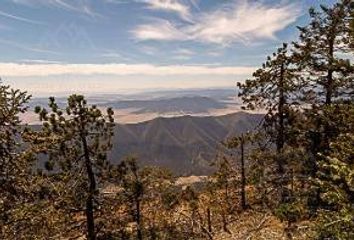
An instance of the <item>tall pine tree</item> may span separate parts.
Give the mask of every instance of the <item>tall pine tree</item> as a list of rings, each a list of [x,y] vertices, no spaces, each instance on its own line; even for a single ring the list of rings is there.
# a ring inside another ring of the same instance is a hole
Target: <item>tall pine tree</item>
[[[282,157],[283,151],[286,144],[290,140],[292,136],[290,133],[291,127],[291,123],[294,119],[295,106],[297,105],[296,98],[296,92],[301,79],[297,74],[294,65],[292,57],[289,52],[286,43],[271,57],[269,57],[262,67],[255,72],[252,79],[247,80],[244,84],[238,83],[240,90],[239,96],[242,97],[243,102],[247,104],[246,109],[254,110],[257,109],[265,112],[265,117],[263,125],[269,134],[271,140],[275,145],[277,154],[276,158],[277,168],[277,172],[282,178],[285,173],[284,159]]]
[[[69,211],[76,212],[84,211],[86,216],[87,234],[89,240],[96,240],[95,213],[98,191],[98,187],[103,184],[105,177],[105,171],[110,167],[106,160],[107,156],[107,151],[112,147],[111,138],[113,135],[113,111],[107,108],[107,115],[105,115],[95,106],[89,106],[83,96],[79,95],[73,95],[68,98],[68,103],[65,110],[60,109],[54,98],[50,98],[49,104],[50,112],[44,108],[37,107],[36,111],[43,122],[43,128],[38,132],[34,132],[28,137],[36,149],[38,153],[43,153],[47,156],[47,160],[45,164],[46,168],[56,180],[57,183],[62,187],[60,196],[63,197],[58,202],[63,202],[65,206]]]
[[[320,105],[324,104],[328,105],[340,97],[347,97],[350,92],[348,87],[353,80],[353,70],[348,57],[350,38],[350,29],[346,20],[349,18],[352,1],[348,0],[344,0],[330,8],[321,4],[321,11],[317,11],[312,7],[309,12],[310,16],[310,23],[304,27],[298,27],[300,32],[299,41],[294,43],[294,56],[298,61],[298,65],[303,75],[307,76],[307,83],[302,87],[306,102]]]

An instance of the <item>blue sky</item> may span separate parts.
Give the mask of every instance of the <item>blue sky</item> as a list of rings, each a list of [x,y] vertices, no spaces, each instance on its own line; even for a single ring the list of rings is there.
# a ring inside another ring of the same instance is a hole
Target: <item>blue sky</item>
[[[297,35],[296,26],[307,24],[307,8],[321,4],[333,4],[334,0],[213,0],[0,0],[0,75],[6,83],[28,90],[35,95],[45,95],[75,92],[95,93],[165,88],[231,87],[238,81],[247,78],[277,46],[284,42],[295,40]]]

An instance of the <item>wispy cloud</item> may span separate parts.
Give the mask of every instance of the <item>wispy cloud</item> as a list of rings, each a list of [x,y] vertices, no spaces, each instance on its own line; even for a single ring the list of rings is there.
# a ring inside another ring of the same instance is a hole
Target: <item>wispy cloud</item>
[[[246,1],[240,4],[230,4],[226,7],[215,12],[202,15],[197,24],[188,29],[196,39],[207,42],[227,45],[233,42],[240,42],[247,43],[256,39],[270,39],[275,37],[275,33],[283,29],[295,21],[300,14],[300,8],[295,4],[275,6],[268,6],[261,3],[250,3]]]
[[[68,64],[31,64],[9,63],[0,63],[0,71],[3,77],[24,77],[70,75],[114,75],[121,76],[132,75],[153,76],[190,75],[188,76],[201,75],[210,75],[223,76],[227,75],[242,76],[251,74],[256,69],[253,67],[245,67],[233,66],[223,67],[219,66],[215,67],[210,66],[174,65],[161,66],[148,64]]]
[[[178,49],[173,52],[173,57],[171,58],[178,60],[187,60],[191,59],[192,56],[196,54],[195,52],[189,49],[183,48],[179,48],[181,49]]]
[[[150,9],[167,11],[177,13],[182,19],[187,20],[191,20],[191,14],[190,7],[182,2],[178,0],[137,0],[146,4],[147,4]]]
[[[45,23],[38,21],[26,18],[11,14],[4,12],[0,10],[0,16],[1,16],[11,19],[18,21],[19,21],[31,24],[41,25],[45,25]]]
[[[51,60],[39,59],[22,59],[18,62],[26,64],[62,64],[62,62],[60,61]]]
[[[216,44],[227,46],[233,43],[238,42],[248,44],[253,41],[263,39],[273,39],[278,31],[282,30],[295,21],[301,15],[301,7],[297,3],[288,4],[270,5],[260,2],[251,2],[246,0],[238,1],[233,0],[230,4],[225,4],[220,8],[212,12],[200,13],[193,17],[194,22],[181,25],[177,25],[171,22],[164,20],[156,20],[151,23],[138,26],[133,32],[135,37],[140,40],[148,40],[181,41],[193,40],[200,42]]]
[[[172,23],[170,21],[166,20],[158,19],[160,20],[155,20],[155,22],[150,24],[141,25],[132,31],[136,39],[141,40],[163,40],[167,41],[168,40],[184,40],[188,39],[188,35],[187,35],[179,29]]]
[[[195,52],[189,49],[184,48],[180,48],[180,49],[175,50],[175,53],[182,55],[186,55],[190,56],[195,54]]]
[[[126,62],[130,62],[134,60],[133,59],[122,54],[118,52],[112,51],[103,51],[103,53],[99,56],[102,58],[113,60],[117,60]]]
[[[129,2],[129,0],[104,0],[105,3],[112,4],[128,4]]]
[[[122,55],[118,53],[114,52],[108,52],[101,54],[101,57],[108,58],[122,58]]]
[[[12,0],[14,3],[26,5],[31,6],[35,6],[39,5],[51,7],[58,8],[65,10],[70,11],[81,13],[92,17],[101,17],[101,15],[95,12],[92,8],[89,0]]]

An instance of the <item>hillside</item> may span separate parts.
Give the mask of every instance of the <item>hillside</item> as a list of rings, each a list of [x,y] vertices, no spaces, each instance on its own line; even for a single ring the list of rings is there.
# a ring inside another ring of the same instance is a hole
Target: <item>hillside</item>
[[[215,158],[220,141],[224,140],[227,138],[252,129],[260,122],[261,115],[240,112],[238,113],[216,117],[197,117],[187,116],[171,118],[159,118],[145,122],[136,124],[116,125],[113,143],[114,147],[110,155],[110,161],[117,162],[132,154],[138,157],[141,162],[148,165],[152,164],[169,168],[176,174],[188,175],[192,174],[197,175],[209,174],[213,169],[209,166],[211,161]]]

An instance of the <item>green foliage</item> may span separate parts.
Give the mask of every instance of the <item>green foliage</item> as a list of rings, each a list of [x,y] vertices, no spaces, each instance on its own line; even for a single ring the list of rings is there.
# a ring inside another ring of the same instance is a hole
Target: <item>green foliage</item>
[[[349,14],[350,5],[352,4],[350,0],[343,0],[331,7],[321,6],[321,11],[317,11],[312,8],[309,12],[311,20],[309,24],[305,27],[299,27],[300,34],[299,41],[294,43],[295,50],[294,53],[294,58],[302,74],[308,73],[306,79],[305,83],[301,90],[303,95],[303,100],[308,103],[317,104],[323,104],[321,103],[331,104],[333,100],[340,96],[347,96],[348,92],[353,91],[351,84],[353,80],[353,68],[349,60],[345,56],[349,48],[349,31],[347,21]]]
[[[32,223],[21,226],[27,221],[21,216],[28,214],[32,209],[29,203],[33,197],[33,189],[36,184],[31,172],[32,162],[32,156],[26,152],[23,145],[21,136],[23,129],[20,125],[21,124],[20,115],[28,110],[27,104],[30,99],[28,94],[19,90],[12,89],[8,86],[2,85],[0,80],[0,193],[0,238],[5,239],[13,238],[19,228],[24,230],[18,233],[18,239],[23,239],[29,236],[29,229],[38,223],[35,219]]]
[[[354,229],[354,136],[353,132],[354,120],[354,114],[350,114],[345,119],[348,127],[346,132],[343,133],[330,145],[331,151],[328,156],[323,156],[323,160],[320,165],[318,176],[316,179],[316,183],[320,186],[323,191],[322,199],[330,206],[326,209],[321,210],[318,227],[321,237],[330,237],[334,239],[352,239],[354,236],[352,229]],[[352,104],[352,112],[354,108]]]
[[[288,95],[296,90],[298,86],[297,83],[301,80],[296,74],[296,70],[294,67],[293,62],[286,43],[282,47],[278,48],[277,52],[273,53],[273,55],[267,57],[267,61],[263,64],[261,69],[256,70],[253,74],[253,79],[248,79],[244,84],[238,83],[238,86],[241,90],[239,95],[246,105],[246,109],[254,110],[255,109],[265,109],[270,114],[275,111],[277,111],[277,107],[282,104],[293,104],[292,99],[282,99],[285,103],[281,103],[281,97],[286,98],[286,96],[280,96],[281,91]]]
[[[310,23],[305,27],[299,27],[300,34],[299,41],[293,43],[294,47],[291,53],[286,49],[286,45],[270,57],[262,67],[254,73],[253,78],[238,86],[241,90],[240,95],[246,105],[246,109],[264,109],[266,113],[263,125],[265,129],[264,141],[275,143],[275,152],[271,146],[265,147],[259,144],[259,148],[254,150],[250,157],[255,162],[250,173],[252,181],[257,188],[264,203],[274,210],[275,215],[289,223],[297,221],[307,216],[306,202],[311,200],[314,207],[314,212],[319,211],[321,217],[318,221],[334,218],[330,216],[344,216],[340,214],[333,214],[333,210],[346,213],[343,221],[333,220],[334,224],[328,223],[320,226],[332,226],[326,230],[327,236],[337,224],[352,221],[352,203],[343,208],[346,202],[354,202],[352,195],[352,187],[348,181],[352,176],[353,165],[340,161],[344,156],[333,156],[333,148],[343,141],[347,141],[338,152],[343,155],[346,151],[352,154],[353,145],[350,140],[339,137],[353,132],[352,126],[354,113],[352,107],[354,69],[347,55],[350,51],[349,27],[352,20],[352,13],[353,5],[352,1],[342,0],[330,7],[321,6],[320,12],[310,8]],[[273,192],[281,189],[281,200],[276,202]],[[351,225],[342,228],[343,236],[349,233]],[[273,162],[277,162],[277,170],[273,172]],[[309,181],[309,177],[316,179],[316,183]],[[341,232],[338,228],[334,235]]]
[[[246,105],[246,109],[254,110],[259,109],[265,110],[266,114],[264,118],[263,126],[268,134],[272,142],[275,143],[278,153],[280,153],[285,144],[292,138],[292,122],[294,122],[297,114],[296,110],[297,102],[295,96],[302,83],[302,77],[299,76],[295,67],[295,63],[288,49],[287,44],[284,44],[272,57],[268,57],[262,68],[258,69],[253,75],[253,79],[246,80],[245,84],[238,84],[240,91],[239,95]],[[283,172],[283,163],[278,159],[278,171]]]
[[[302,206],[295,203],[281,203],[275,210],[275,214],[281,221],[285,221],[289,223],[297,222],[300,218],[302,214],[301,207]]]
[[[179,234],[179,225],[170,218],[173,212],[179,203],[179,194],[174,183],[174,179],[171,173],[164,169],[156,167],[142,167],[135,157],[129,157],[111,170],[115,180],[112,182],[117,190],[110,196],[112,202],[108,202],[103,208],[115,205],[114,216],[108,215],[102,217],[108,227],[108,231],[116,235],[120,236],[121,232],[125,234],[126,239],[172,239]],[[113,210],[107,209],[109,215]]]
[[[56,196],[57,200],[56,204],[60,203],[66,210],[67,216],[71,216],[72,220],[67,225],[68,229],[73,225],[77,224],[74,215],[83,211],[86,213],[87,233],[89,240],[95,239],[94,213],[94,209],[97,202],[98,192],[97,186],[103,185],[106,179],[106,173],[109,169],[109,164],[106,160],[107,153],[112,146],[111,139],[113,135],[113,111],[107,108],[107,115],[103,115],[100,109],[95,106],[88,106],[86,101],[82,95],[73,95],[68,98],[67,106],[65,110],[59,108],[53,97],[49,98],[49,110],[37,106],[35,110],[43,124],[42,129],[36,132],[30,130],[26,136],[27,141],[32,145],[33,152],[44,155],[46,158],[44,166],[48,172],[46,175],[51,179],[54,187],[49,185],[49,189],[54,189],[49,193],[49,197]],[[66,230],[68,235],[70,231]]]

